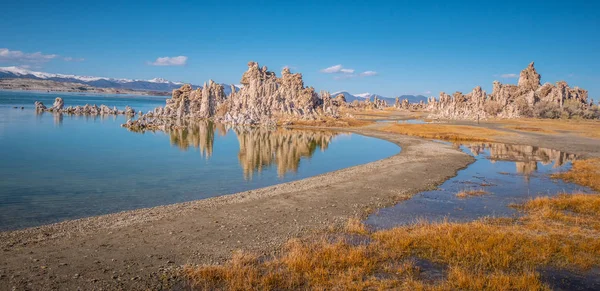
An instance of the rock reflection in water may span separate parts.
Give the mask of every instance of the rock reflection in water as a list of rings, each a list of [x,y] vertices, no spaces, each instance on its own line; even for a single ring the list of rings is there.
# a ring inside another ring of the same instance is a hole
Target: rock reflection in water
[[[509,206],[515,203],[521,203],[528,199],[540,196],[550,196],[565,192],[569,193],[574,191],[591,192],[591,190],[574,184],[549,178],[552,173],[569,169],[572,161],[576,159],[576,155],[550,149],[531,146],[494,143],[467,143],[456,146],[464,152],[473,155],[476,160],[465,169],[458,172],[456,176],[443,183],[437,190],[421,192],[411,198],[392,207],[382,209],[368,217],[366,223],[376,228],[388,228],[412,223],[420,219],[431,221],[469,221],[488,216],[509,216],[518,214],[515,210]],[[464,190],[484,190],[488,194],[476,197],[460,198],[455,195]]]
[[[333,137],[340,133],[330,131],[287,129],[282,128],[272,129],[261,127],[248,127],[227,125],[208,121],[199,121],[167,129],[172,144],[184,151],[191,147],[199,149],[202,156],[208,158],[212,156],[214,148],[215,132],[222,136],[226,135],[229,130],[236,134],[239,144],[238,158],[245,179],[252,179],[254,173],[260,173],[263,169],[276,165],[278,176],[283,177],[290,172],[297,172],[302,158],[311,158],[317,149],[326,150]]]
[[[240,147],[238,157],[244,173],[245,178],[252,178],[253,173],[262,171],[263,167],[267,167],[276,164],[279,177],[283,177],[287,172],[297,172],[301,158],[310,158],[319,147],[322,150],[326,150],[331,140],[337,134],[333,132],[310,130],[291,130],[279,128],[275,130],[271,130],[264,128],[250,128],[236,127],[233,129],[237,136]]]
[[[199,149],[202,156],[209,158],[212,156],[214,145],[215,131],[222,136],[226,135],[228,129],[222,124],[218,124],[208,121],[200,121],[168,129],[166,130],[170,137],[171,144],[176,146],[182,150],[186,150],[191,147]]]
[[[575,155],[552,149],[536,147],[536,146],[506,144],[498,143],[469,143],[463,145],[470,150],[471,154],[475,156],[483,155],[486,150],[490,150],[488,159],[492,162],[501,161],[509,161],[515,163],[516,173],[521,174],[527,179],[532,174],[538,170],[538,162],[542,165],[548,165],[552,163],[554,168],[559,168],[572,161],[577,157]]]

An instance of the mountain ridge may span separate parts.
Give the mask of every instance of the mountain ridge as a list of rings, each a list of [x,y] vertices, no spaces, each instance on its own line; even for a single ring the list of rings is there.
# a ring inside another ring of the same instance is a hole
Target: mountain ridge
[[[0,78],[11,78],[28,79],[45,80],[61,82],[79,83],[101,88],[111,88],[135,90],[171,91],[178,88],[185,83],[182,82],[174,82],[161,78],[154,78],[149,80],[131,79],[124,79],[89,76],[80,76],[76,75],[51,73],[32,71],[27,69],[14,66],[9,67],[0,67]],[[191,86],[195,88],[199,88],[202,86],[196,85]]]

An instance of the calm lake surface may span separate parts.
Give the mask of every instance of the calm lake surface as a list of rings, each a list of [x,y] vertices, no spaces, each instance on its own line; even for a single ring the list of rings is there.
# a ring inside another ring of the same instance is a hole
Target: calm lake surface
[[[104,104],[122,109],[127,105],[146,112],[165,103],[165,97],[109,95],[105,96],[51,93],[0,91],[0,211],[0,230],[8,230],[133,209],[188,201],[248,190],[296,180],[378,160],[398,153],[401,149],[396,145],[386,141],[354,134],[328,131],[246,128],[199,122],[186,129],[139,133],[131,132],[119,126],[127,120],[124,116],[93,117],[60,115],[50,113],[36,114],[33,104],[36,99],[51,107],[55,97],[63,97],[66,106]]]
[[[488,216],[495,216],[499,217],[518,215],[517,211],[509,205],[516,203],[522,203],[529,199],[540,196],[548,196],[579,191],[585,193],[593,193],[592,189],[550,178],[551,174],[568,170],[576,156],[556,150],[524,145],[518,145],[495,143],[465,143],[457,146],[464,152],[473,156],[477,160],[434,190],[420,193],[407,200],[403,201],[392,207],[381,209],[367,218],[366,224],[376,229],[383,229],[401,225],[411,224],[421,220],[437,222],[445,220],[452,221],[469,221]],[[457,193],[470,190],[482,190],[488,193],[478,196],[472,196],[463,198],[457,197]]]

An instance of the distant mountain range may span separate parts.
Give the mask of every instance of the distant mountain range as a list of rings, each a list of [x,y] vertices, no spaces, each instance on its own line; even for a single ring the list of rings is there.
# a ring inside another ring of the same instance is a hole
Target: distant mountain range
[[[351,94],[345,91],[340,91],[331,94],[332,98],[340,94],[343,94],[346,100],[346,102],[350,103],[356,100],[361,101],[369,100],[373,101],[376,96],[378,99],[385,100],[389,105],[393,105],[395,102],[395,97],[387,97],[376,94],[369,93]],[[422,95],[399,95],[400,100],[408,99],[412,103],[418,103],[421,101],[427,102],[427,97]]]
[[[184,83],[182,82],[174,82],[161,78],[156,78],[148,80],[130,79],[121,79],[101,77],[70,75],[31,71],[23,68],[13,66],[11,67],[0,67],[0,79],[24,79],[43,80],[70,83],[77,83],[87,85],[98,88],[107,88],[128,90],[168,92],[181,87]],[[351,103],[355,100],[364,101],[368,99],[372,101],[376,97],[385,101],[391,105],[395,103],[395,97],[387,97],[376,94],[369,93],[351,94],[345,91],[340,91],[332,94],[332,98],[343,93],[347,102]],[[427,102],[427,97],[420,95],[400,95],[400,100],[407,99],[412,103],[417,103],[421,101]],[[231,95],[231,85],[227,84],[222,84],[226,95]],[[193,88],[200,88],[203,86],[191,84]],[[237,86],[235,91],[240,91]]]
[[[169,92],[182,86],[184,82],[174,82],[161,78],[156,78],[148,80],[128,79],[120,79],[101,77],[83,76],[49,73],[32,71],[22,68],[21,67],[0,67],[0,79],[5,78],[12,78],[57,81],[56,82],[78,83],[100,88],[109,88],[133,90],[146,91],[156,91]],[[223,84],[226,95],[231,94],[231,86],[227,84]],[[202,88],[198,85],[192,85],[193,88]],[[236,91],[240,89],[236,87]]]

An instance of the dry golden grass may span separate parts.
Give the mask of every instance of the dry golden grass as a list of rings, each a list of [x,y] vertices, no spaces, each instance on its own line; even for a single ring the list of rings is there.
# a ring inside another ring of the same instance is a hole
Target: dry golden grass
[[[349,219],[346,225],[345,230],[347,233],[364,235],[368,234],[368,230],[366,226],[357,218],[353,218]]]
[[[459,125],[437,124],[394,124],[386,126],[382,130],[384,131],[426,138],[453,141],[483,141],[487,142],[492,141],[494,137],[505,135],[510,135],[510,133],[500,131],[481,127]]]
[[[456,197],[461,198],[465,198],[475,196],[481,196],[489,193],[489,192],[483,189],[473,189],[469,190],[463,190],[457,193],[456,196]]]
[[[536,119],[522,118],[524,119],[500,120],[491,121],[495,123],[505,124],[507,128],[510,128],[525,131],[531,131],[527,128],[535,128],[541,130],[542,133],[551,133],[559,131],[564,131],[573,133],[582,136],[592,138],[600,138],[600,121],[594,120],[566,120],[560,119],[556,120],[548,119]],[[521,129],[515,128],[520,127]]]
[[[589,187],[596,191],[600,191],[600,158],[594,158],[596,159],[578,160],[574,161],[572,167],[569,171],[561,173],[555,174],[551,177],[558,179],[562,179],[566,181],[577,183],[577,184]]]
[[[540,128],[538,127],[518,126],[507,126],[506,128],[515,130],[520,131],[532,132],[548,134],[556,134],[557,132],[552,130]]]
[[[339,234],[338,239],[312,239],[307,241],[291,240],[280,255],[268,260],[238,253],[226,264],[217,266],[186,267],[185,272],[197,289],[254,290],[308,289],[315,290],[354,290],[377,289],[420,290],[548,290],[535,270],[542,267],[566,268],[578,270],[600,265],[600,228],[596,227],[600,219],[600,194],[566,194],[551,198],[537,198],[519,206],[526,214],[521,218],[486,219],[467,223],[422,223],[369,233],[354,220],[348,223],[347,229],[357,233],[366,233],[363,243],[347,242],[344,238],[348,234]],[[433,282],[423,275],[423,271],[415,262],[416,257],[448,267],[444,278]]]

